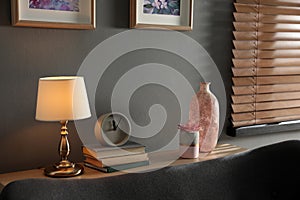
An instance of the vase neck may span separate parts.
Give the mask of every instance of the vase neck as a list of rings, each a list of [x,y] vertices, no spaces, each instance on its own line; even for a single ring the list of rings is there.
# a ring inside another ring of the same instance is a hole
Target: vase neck
[[[210,90],[209,85],[210,87],[210,82],[201,82],[200,85],[200,91],[208,91],[209,93]]]

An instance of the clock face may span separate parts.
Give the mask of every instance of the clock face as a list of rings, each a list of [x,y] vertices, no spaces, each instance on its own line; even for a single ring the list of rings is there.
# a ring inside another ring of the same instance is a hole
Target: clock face
[[[126,116],[120,113],[106,113],[108,114],[101,115],[99,119],[98,120],[97,125],[95,129],[95,133],[96,137],[101,144],[106,145],[115,146],[119,146],[125,144],[128,140],[130,135],[130,131],[131,127],[129,121]]]

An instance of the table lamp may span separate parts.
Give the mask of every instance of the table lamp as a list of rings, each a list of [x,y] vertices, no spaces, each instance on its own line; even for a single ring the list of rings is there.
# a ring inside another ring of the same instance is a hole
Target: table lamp
[[[68,135],[67,124],[69,120],[78,120],[88,118],[91,116],[85,85],[83,77],[69,76],[62,76],[58,77],[47,77],[39,79],[36,110],[36,120],[45,121],[60,121],[61,125],[61,137],[59,145],[59,154],[61,159],[60,162],[56,163],[51,166],[45,168],[44,172],[46,176],[55,177],[69,177],[78,175],[83,173],[83,167],[80,165],[69,161],[68,156],[70,152],[70,147],[67,136]]]

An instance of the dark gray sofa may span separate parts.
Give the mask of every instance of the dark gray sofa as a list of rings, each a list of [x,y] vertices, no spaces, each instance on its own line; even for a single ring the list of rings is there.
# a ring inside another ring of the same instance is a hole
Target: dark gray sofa
[[[187,199],[198,200],[259,200],[280,199],[284,200],[293,199],[300,199],[300,141],[293,140],[277,143],[223,158],[181,166],[169,167],[156,171],[140,174],[128,174],[119,176],[97,179],[83,180],[75,179],[71,180],[53,179],[30,179],[13,182],[7,185],[3,190],[0,196],[0,200],[9,199],[39,200],[56,199],[54,200],[85,199],[116,200],[125,199],[154,200],[158,199],[181,200]]]

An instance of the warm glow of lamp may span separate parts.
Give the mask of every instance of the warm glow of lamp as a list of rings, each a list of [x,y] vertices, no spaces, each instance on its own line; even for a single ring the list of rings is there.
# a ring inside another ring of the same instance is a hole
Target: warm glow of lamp
[[[59,154],[61,158],[60,162],[46,168],[44,172],[47,176],[56,177],[66,177],[78,175],[83,172],[83,168],[81,165],[70,162],[67,158],[70,152],[70,146],[67,137],[68,134],[67,129],[67,124],[69,120],[78,120],[88,118],[91,116],[85,85],[83,77],[69,76],[62,76],[58,77],[50,77],[40,78],[39,81],[36,111],[36,119],[42,121],[60,121],[61,125],[61,138],[59,146]]]

